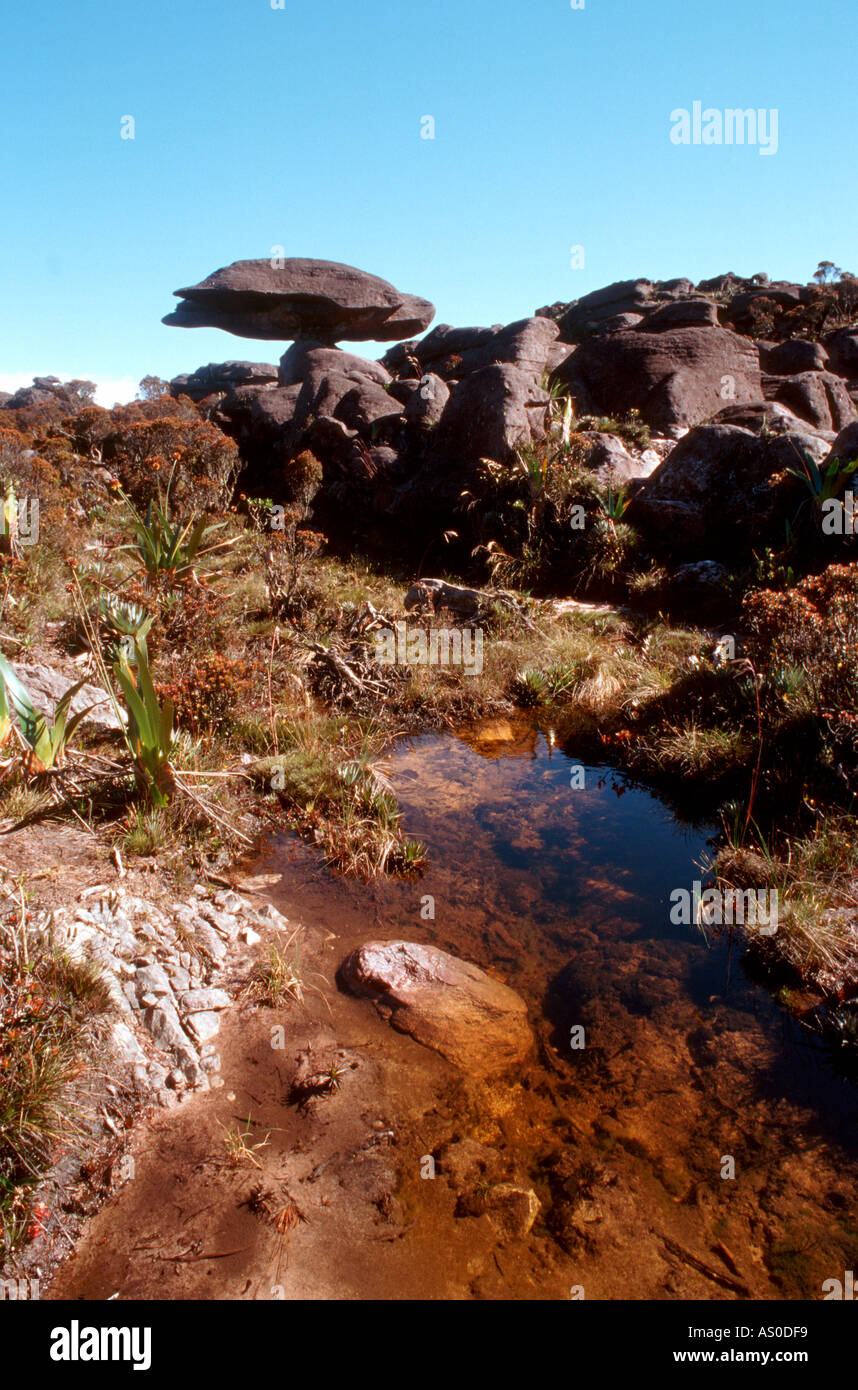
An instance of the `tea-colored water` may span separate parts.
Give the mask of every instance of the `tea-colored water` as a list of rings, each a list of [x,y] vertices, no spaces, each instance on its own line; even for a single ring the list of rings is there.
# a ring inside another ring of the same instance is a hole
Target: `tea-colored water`
[[[766,991],[745,976],[740,942],[670,923],[670,893],[699,879],[713,827],[679,823],[667,805],[608,768],[586,767],[581,777],[573,750],[561,751],[533,727],[500,721],[464,736],[424,736],[399,744],[389,763],[407,829],[428,847],[430,866],[419,882],[358,886],[335,880],[289,841],[265,863],[284,869],[284,904],[330,926],[342,951],[373,936],[429,941],[496,972],[526,998],[540,1042],[539,1060],[516,1105],[508,1105],[503,1121],[470,1128],[480,1137],[520,1148],[519,1159],[542,1199],[550,1228],[593,1297],[687,1297],[690,1278],[698,1296],[821,1297],[821,1282],[856,1266],[858,1114],[855,1088],[839,1077],[825,1048],[785,1016]],[[706,1264],[706,1275],[665,1244],[665,1237]]]

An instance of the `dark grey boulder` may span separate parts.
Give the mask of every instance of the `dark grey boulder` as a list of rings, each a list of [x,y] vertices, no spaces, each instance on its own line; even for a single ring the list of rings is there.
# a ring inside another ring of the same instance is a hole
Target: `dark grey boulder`
[[[384,357],[383,362],[393,370],[401,370],[405,363],[417,362],[424,371],[434,371],[459,380],[494,363],[508,363],[529,372],[538,378],[558,365],[570,354],[571,346],[559,342],[559,326],[550,318],[534,316],[490,329],[477,328],[455,329],[442,324],[417,343],[399,345]]]
[[[858,329],[850,327],[841,329],[825,338],[824,345],[829,355],[831,370],[842,376],[849,378],[858,378]]]
[[[442,379],[433,373],[426,373],[417,385],[417,389],[412,392],[408,399],[405,412],[407,421],[423,428],[429,428],[439,423],[450,397],[450,389]]]
[[[276,384],[278,377],[278,367],[269,364],[240,361],[229,361],[198,367],[194,372],[174,377],[170,383],[170,391],[173,396],[186,395],[197,402],[215,393],[229,392],[240,386]]]
[[[762,380],[763,393],[767,399],[780,401],[815,429],[839,431],[858,417],[858,412],[842,379],[832,373],[817,370],[784,377],[765,375]]]
[[[730,405],[716,413],[708,423],[735,425],[757,434],[768,432],[777,433],[806,432],[808,428],[807,423],[801,419],[788,407],[777,401],[759,401],[734,405]]]
[[[412,395],[419,389],[422,378],[414,377],[408,378],[393,380],[389,388],[390,394],[400,401],[406,407]]]
[[[717,538],[722,558],[749,551],[776,520],[775,495],[768,482],[773,476],[798,466],[805,454],[819,462],[827,455],[830,446],[816,435],[790,433],[764,439],[735,425],[709,424],[696,427],[682,439],[634,496],[628,515],[667,552],[696,559],[703,544],[711,546]]]
[[[683,277],[679,277],[666,281],[660,281],[656,283],[656,288],[660,295],[664,294],[679,297],[693,294],[695,288],[692,281]]]
[[[677,591],[694,598],[711,595],[726,591],[729,585],[729,570],[718,561],[703,559],[678,566],[669,577],[667,588],[672,591]]]
[[[589,325],[590,335],[606,335],[637,327],[645,322],[645,314],[639,313],[626,312],[617,314]]]
[[[548,393],[534,383],[533,374],[508,363],[486,366],[458,383],[452,392],[438,427],[438,447],[447,456],[471,462],[486,458],[501,462],[509,460],[517,446],[530,444],[544,435],[549,401]]]
[[[851,462],[858,457],[858,420],[849,425],[838,434],[831,446],[831,457],[836,458],[842,462]]]
[[[590,337],[579,345],[575,353],[553,373],[553,380],[570,391],[579,413],[606,415],[624,414],[634,408],[655,431],[672,436],[709,418],[726,404],[762,399],[762,390],[757,350],[751,341],[720,327],[688,327],[649,333],[638,329],[604,337]]]
[[[696,298],[676,299],[649,313],[643,321],[642,331],[657,332],[675,328],[717,326],[719,321],[716,305],[709,300]]]
[[[303,427],[311,417],[328,416],[340,420],[351,429],[367,429],[378,421],[403,416],[403,405],[379,383],[367,377],[314,367],[301,385],[296,405],[294,422],[297,427]]]
[[[454,327],[444,323],[433,328],[419,343],[414,345],[418,350],[419,360],[426,363],[442,360],[452,354],[461,354],[489,343],[496,334],[503,331],[503,325],[499,324],[488,327]]]
[[[696,287],[698,291],[722,295],[732,292],[741,282],[741,278],[731,271],[699,282]]]
[[[650,301],[655,287],[654,282],[643,278],[612,283],[600,289],[589,293],[576,301],[574,307],[585,313],[606,310],[610,313],[622,312],[621,307],[632,301]]]
[[[762,370],[773,375],[788,376],[806,372],[823,371],[828,367],[828,354],[822,344],[801,339],[792,339],[778,344],[758,344]]]
[[[599,482],[611,486],[621,486],[632,479],[641,475],[641,467],[616,436],[608,433],[596,431],[585,431],[578,436],[588,446],[584,465],[595,474]]]
[[[241,337],[281,340],[308,338],[331,346],[338,341],[397,340],[426,330],[434,315],[434,305],[421,298],[401,292],[388,282],[347,265],[312,259],[293,258],[238,261],[213,273],[199,283],[174,292],[181,302],[162,322],[174,327],[217,327]]]
[[[273,437],[280,433],[284,428],[292,423],[295,417],[297,404],[301,393],[301,385],[288,387],[280,387],[258,394],[251,407],[251,412],[254,422]]]
[[[573,342],[597,330],[605,321],[616,320],[618,315],[643,313],[658,305],[653,296],[655,288],[651,281],[640,279],[618,282],[593,292],[572,303],[559,320],[562,339]]]

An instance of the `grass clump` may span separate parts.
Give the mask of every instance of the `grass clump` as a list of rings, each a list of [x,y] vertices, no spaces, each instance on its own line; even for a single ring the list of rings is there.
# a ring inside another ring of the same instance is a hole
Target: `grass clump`
[[[38,1233],[44,1214],[35,1212],[34,1192],[62,1143],[78,1130],[80,1109],[76,1087],[104,1030],[104,1017],[112,1008],[109,990],[93,962],[78,962],[54,948],[48,940],[30,935],[24,906],[0,919],[0,1255],[7,1255],[26,1238]]]
[[[275,942],[269,945],[267,957],[259,968],[257,982],[257,993],[264,1003],[271,1007],[277,1007],[286,1002],[304,1003],[304,984],[297,951],[290,955],[287,950],[295,939],[296,931],[283,946]]]
[[[234,1123],[226,1125],[217,1120],[218,1127],[224,1132],[222,1142],[225,1150],[227,1163],[232,1167],[239,1167],[248,1163],[261,1170],[263,1166],[256,1155],[269,1145],[270,1131],[266,1133],[265,1138],[255,1143],[250,1142],[255,1127],[249,1115],[243,1126]]]

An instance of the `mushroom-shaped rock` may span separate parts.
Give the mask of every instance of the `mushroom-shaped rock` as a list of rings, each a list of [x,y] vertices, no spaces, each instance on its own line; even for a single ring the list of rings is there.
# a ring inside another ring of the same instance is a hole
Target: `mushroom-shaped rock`
[[[372,998],[389,1019],[392,1026],[439,1053],[471,1075],[500,1075],[521,1063],[532,1047],[533,1039],[527,1020],[526,1004],[517,993],[476,966],[432,946],[399,941],[366,943],[348,956],[339,972],[343,984],[353,993]]]
[[[434,306],[426,300],[400,291],[384,280],[347,265],[309,258],[242,260],[214,272],[198,284],[175,291],[180,305],[162,321],[174,327],[217,327],[241,337],[274,340],[312,339],[321,344],[332,345],[339,341],[397,341],[425,330],[434,316]]]

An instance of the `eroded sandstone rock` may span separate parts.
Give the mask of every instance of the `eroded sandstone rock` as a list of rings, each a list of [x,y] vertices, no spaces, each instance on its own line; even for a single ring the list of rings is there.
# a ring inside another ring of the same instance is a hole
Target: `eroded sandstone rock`
[[[396,340],[425,331],[434,316],[434,306],[425,299],[398,291],[392,284],[351,266],[316,259],[287,258],[238,261],[213,273],[197,284],[175,291],[181,303],[162,321],[171,326],[220,328],[241,337],[270,340],[313,339],[331,346],[339,341]]]
[[[587,339],[553,374],[553,380],[569,389],[579,413],[606,415],[639,411],[644,420],[662,434],[672,434],[696,425],[728,404],[759,400],[763,396],[757,348],[754,343],[726,329],[714,327],[687,327],[647,333],[639,329]]]
[[[681,440],[633,498],[628,515],[671,552],[697,559],[703,544],[711,546],[716,538],[719,550],[711,558],[731,557],[759,539],[776,518],[774,493],[768,488],[771,477],[797,465],[805,453],[819,462],[829,453],[830,444],[815,434],[789,432],[766,438],[734,424],[699,425]]]

